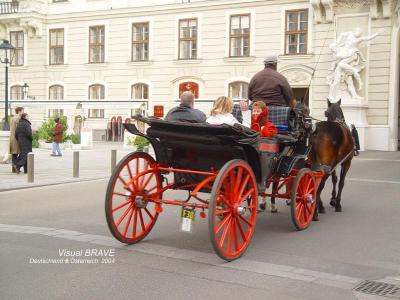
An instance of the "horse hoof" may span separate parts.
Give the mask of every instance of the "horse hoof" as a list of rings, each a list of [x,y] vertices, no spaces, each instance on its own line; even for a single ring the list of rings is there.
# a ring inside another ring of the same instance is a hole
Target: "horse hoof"
[[[330,204],[332,207],[336,207],[336,203],[335,199],[331,199]]]
[[[286,200],[286,205],[289,206],[291,205],[291,200]]]
[[[313,219],[311,220],[315,221],[319,221],[319,217],[317,216],[313,216]]]
[[[271,208],[271,213],[276,213],[279,211],[275,208],[273,208],[272,210]]]
[[[335,206],[335,211],[338,212],[342,212],[342,209],[340,205],[339,206]]]
[[[261,203],[259,206],[260,209],[264,211],[266,208],[266,203]]]
[[[324,214],[325,214],[326,211],[325,210],[324,206],[319,206],[318,209],[319,213]]]

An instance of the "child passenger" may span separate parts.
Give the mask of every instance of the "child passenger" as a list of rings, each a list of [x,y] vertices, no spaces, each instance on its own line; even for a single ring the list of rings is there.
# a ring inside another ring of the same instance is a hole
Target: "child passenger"
[[[268,121],[268,109],[266,105],[263,101],[258,101],[253,104],[252,108],[251,123],[251,128],[255,131],[259,132],[261,137],[266,137],[271,138],[278,133],[277,129],[273,123]]]
[[[223,96],[217,98],[215,102],[211,111],[211,116],[207,118],[206,122],[210,124],[218,125],[221,124],[227,124],[232,126],[236,123],[239,123],[236,118],[232,115],[232,111],[234,104],[231,98]]]

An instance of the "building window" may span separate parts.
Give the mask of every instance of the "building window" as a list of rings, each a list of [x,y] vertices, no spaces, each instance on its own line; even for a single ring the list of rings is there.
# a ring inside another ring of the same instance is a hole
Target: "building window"
[[[49,52],[50,56],[49,60],[49,64],[53,65],[64,64],[64,29],[51,29],[49,33],[50,37],[50,45],[49,43],[50,50]]]
[[[149,99],[148,94],[148,84],[138,83],[131,86],[131,99]]]
[[[49,109],[48,112],[48,116],[49,118],[60,117],[64,116],[64,110],[62,109]]]
[[[49,100],[57,100],[64,99],[64,87],[60,85],[53,85],[49,87]]]
[[[15,86],[11,86],[10,91],[10,100],[23,100],[24,95],[23,94],[23,86],[21,85],[13,85]]]
[[[231,97],[233,99],[248,99],[248,88],[249,84],[247,82],[243,82],[237,81],[238,82],[233,82],[229,84],[229,97]]]
[[[197,59],[197,19],[183,19],[179,21],[179,52],[178,59]]]
[[[10,41],[11,45],[15,47],[13,60],[11,62],[11,66],[23,66],[24,64],[24,32],[22,31],[11,31],[10,34]]]
[[[95,84],[90,86],[89,87],[89,99],[92,100],[104,100],[105,96],[105,89],[104,85],[99,84]],[[88,112],[88,118],[104,118],[104,109],[89,109]]]
[[[241,57],[250,55],[250,13],[245,15],[234,15],[230,17],[230,57]]]
[[[188,91],[195,95],[196,100],[198,97],[199,99],[199,86],[197,83],[193,82],[184,82],[179,85],[179,97],[180,97],[182,93]]]
[[[285,54],[307,54],[307,46],[308,24],[308,10],[306,9],[304,10],[296,10],[286,11],[286,18],[285,41]]]
[[[131,60],[134,61],[145,61],[149,60],[149,23],[133,23],[132,26],[132,56]]]
[[[104,62],[105,52],[105,27],[104,25],[102,26],[93,26],[89,27],[89,63],[102,63]]]

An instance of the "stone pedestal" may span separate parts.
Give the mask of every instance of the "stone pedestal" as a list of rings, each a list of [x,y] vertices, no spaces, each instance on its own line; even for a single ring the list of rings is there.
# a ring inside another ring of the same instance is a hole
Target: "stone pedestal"
[[[360,150],[363,151],[365,150],[366,140],[366,133],[369,126],[367,120],[366,113],[368,106],[361,103],[357,103],[355,100],[345,101],[344,102],[342,98],[342,101],[341,107],[348,125],[354,124],[358,131],[360,146]]]
[[[0,162],[6,162],[9,158],[9,143],[10,131],[0,131]]]

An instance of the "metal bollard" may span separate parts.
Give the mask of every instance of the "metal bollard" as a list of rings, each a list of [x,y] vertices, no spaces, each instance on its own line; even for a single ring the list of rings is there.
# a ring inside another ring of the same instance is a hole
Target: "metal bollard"
[[[117,156],[117,150],[113,149],[112,151],[111,149],[111,174],[116,166]]]
[[[33,183],[34,181],[34,153],[30,152],[32,153],[28,153],[27,162],[27,170],[28,174],[27,179],[28,182]]]
[[[73,154],[73,176],[74,178],[78,178],[79,176],[79,151],[74,151]]]

